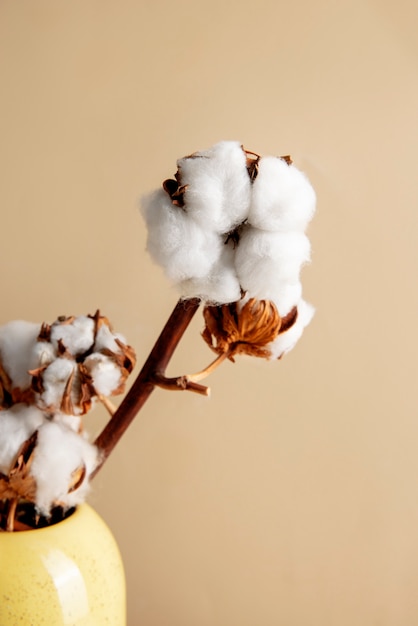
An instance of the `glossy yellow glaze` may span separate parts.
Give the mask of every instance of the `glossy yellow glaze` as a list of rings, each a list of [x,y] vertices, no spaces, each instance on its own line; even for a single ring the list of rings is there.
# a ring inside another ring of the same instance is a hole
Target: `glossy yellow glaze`
[[[118,547],[110,531],[100,516],[88,505],[84,504],[70,517],[59,524],[43,529],[10,533],[0,532],[0,626],[126,626],[126,602],[124,570]]]

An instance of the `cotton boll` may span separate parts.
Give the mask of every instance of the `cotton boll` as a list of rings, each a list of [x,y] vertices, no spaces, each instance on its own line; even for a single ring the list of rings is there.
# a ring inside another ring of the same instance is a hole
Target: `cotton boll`
[[[181,185],[187,185],[184,196],[186,210],[202,227],[216,231],[220,234],[228,232],[246,219],[248,213],[251,190],[251,184],[246,165],[246,155],[238,141],[225,141],[217,144],[208,150],[196,153],[188,157],[178,160],[177,164],[179,169]]]
[[[12,408],[0,412],[0,472],[7,475],[11,468],[12,463],[16,460],[16,456],[24,442],[44,423],[45,418],[42,412],[34,407],[21,404],[16,404]]]
[[[66,358],[57,358],[44,370],[42,378],[44,389],[41,395],[42,404],[47,408],[51,408],[55,411],[60,407],[63,395],[68,381],[71,375],[76,372],[76,363]]]
[[[41,367],[50,363],[57,357],[57,352],[56,348],[53,344],[48,341],[37,341],[34,345],[32,351],[32,355],[31,360],[35,365],[29,369],[36,369],[37,367]]]
[[[75,432],[78,433],[82,432],[82,418],[78,415],[74,415],[57,412],[51,417],[52,421],[65,426],[69,428]]]
[[[88,477],[96,465],[98,457],[98,450],[83,437],[64,425],[53,422],[47,422],[38,429],[38,439],[30,471],[36,482],[37,487],[36,496],[36,504],[39,511],[44,515],[48,515],[52,506],[57,503],[67,506],[72,506],[84,500],[88,490]],[[74,473],[82,467],[86,467],[86,477],[79,488],[72,493],[68,494]]]
[[[181,208],[173,205],[167,193],[162,189],[143,199],[143,212],[148,228],[147,249],[154,260],[163,267],[169,279],[177,283],[192,278],[199,278],[205,276],[220,255],[222,243],[216,234],[208,230],[203,230],[197,223],[190,219],[186,212]]]
[[[242,234],[235,255],[235,261],[238,277],[243,290],[248,291],[251,296],[260,299],[267,299],[274,300],[279,292],[288,284],[298,283],[301,266],[310,259],[310,243],[307,237],[302,233],[291,232],[293,233],[269,232],[253,228],[246,228]]]
[[[100,326],[97,332],[94,345],[94,351],[98,352],[102,350],[109,350],[116,353],[120,352],[120,348],[115,340],[117,339],[126,345],[126,339],[121,335],[117,333],[113,333],[111,329],[105,324]]]
[[[316,195],[310,183],[305,175],[293,165],[288,165],[283,159],[272,157],[265,157],[260,159],[258,169],[258,174],[253,184],[251,208],[249,214],[249,223],[258,228],[270,231],[284,231],[297,230],[303,232],[314,214],[316,201]]]
[[[78,316],[70,323],[61,323],[58,321],[53,324],[51,328],[51,341],[57,346],[59,339],[69,351],[72,355],[82,354],[90,349],[94,340],[94,329],[95,325],[93,319],[87,316]]]
[[[297,307],[298,313],[295,324],[289,328],[286,332],[279,334],[277,338],[268,347],[272,353],[271,358],[275,359],[279,358],[292,349],[296,344],[300,338],[305,327],[309,324],[313,317],[315,310],[313,306],[303,300],[300,300]]]
[[[234,265],[234,253],[232,246],[224,245],[219,260],[211,269],[207,276],[203,278],[184,281],[178,285],[183,298],[197,297],[212,304],[223,304],[239,300],[241,296],[241,289]]]
[[[33,351],[40,329],[40,324],[17,320],[8,323],[0,327],[0,357],[4,368],[11,380],[14,387],[27,388],[30,384],[31,378],[27,371],[38,366],[37,356]]]
[[[92,378],[94,387],[98,394],[105,396],[110,396],[118,389],[121,383],[121,370],[111,358],[99,353],[94,353],[86,358],[84,362],[85,367]]]

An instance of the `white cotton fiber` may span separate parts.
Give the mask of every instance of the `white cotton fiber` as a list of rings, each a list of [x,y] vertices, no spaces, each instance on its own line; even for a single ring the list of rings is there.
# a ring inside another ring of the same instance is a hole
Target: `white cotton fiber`
[[[22,404],[17,404],[8,410],[0,411],[0,472],[7,475],[22,445],[44,422],[45,418],[42,412],[35,407]]]
[[[113,333],[107,324],[102,324],[98,330],[96,336],[94,346],[94,351],[98,352],[104,349],[117,353],[121,352],[120,348],[116,342],[116,339],[120,340],[122,343],[126,344],[126,341],[122,334],[117,333]]]
[[[246,165],[246,156],[239,142],[231,141],[225,141],[217,144],[208,150],[196,153],[190,157],[186,157],[177,161],[181,185],[187,185],[184,196],[186,212],[206,230],[213,230],[220,234],[228,232],[238,225],[247,217],[250,200],[251,184]]]
[[[239,300],[241,296],[241,289],[234,264],[234,251],[230,245],[223,244],[222,253],[217,263],[213,265],[210,271],[205,277],[181,282],[179,287],[182,297],[186,298],[193,297],[197,297],[212,304],[223,304]]]
[[[301,337],[304,329],[311,321],[315,311],[314,307],[305,301],[304,300],[300,300],[297,306],[298,314],[295,324],[289,328],[286,332],[279,334],[275,341],[268,346],[272,354],[271,358],[274,359],[279,358],[292,349]]]
[[[105,396],[110,396],[119,386],[121,382],[121,373],[120,369],[112,359],[100,353],[93,353],[86,358],[84,362],[85,367],[92,378],[93,384],[98,394]]]
[[[305,175],[293,165],[289,165],[282,159],[274,157],[262,157],[259,162],[258,174],[253,184],[252,201],[248,220],[251,225],[264,230],[274,231],[305,230],[315,211],[316,195],[310,183]]]
[[[316,195],[306,176],[294,166],[277,157],[256,157],[253,153],[245,151],[239,142],[226,141],[177,161],[178,169],[176,176],[179,207],[174,204],[170,196],[177,189],[174,180],[144,200],[143,212],[148,228],[148,250],[155,262],[163,266],[167,275],[178,287],[183,298],[197,297],[212,304],[223,304],[238,301],[244,291],[250,297],[272,300],[279,308],[280,315],[285,316],[301,299],[300,269],[310,258],[310,243],[304,231],[315,210]]]
[[[262,231],[254,228],[247,228],[242,234],[236,253],[235,261],[238,275],[242,288],[252,296],[261,299],[269,299],[274,300],[277,296],[277,291],[282,289],[287,283],[298,283],[301,266],[310,259],[310,243],[307,237],[302,233],[287,233]]]
[[[70,323],[54,323],[51,328],[51,340],[56,346],[60,339],[64,346],[69,350],[72,355],[82,354],[90,349],[94,340],[94,320],[87,316],[78,316]]]
[[[214,232],[204,229],[197,223],[192,220],[182,208],[173,205],[167,193],[162,189],[143,199],[142,207],[144,216],[148,226],[148,232],[147,249],[154,260],[163,267],[169,279],[175,282],[202,277],[207,273],[219,257],[222,243]]]
[[[274,292],[270,298],[275,305],[281,317],[284,317],[297,305],[301,298],[302,294],[302,283],[298,281],[294,283],[283,283],[277,284]]]
[[[76,372],[76,363],[64,357],[55,359],[43,372],[43,382],[44,390],[41,395],[41,400],[45,408],[50,408],[55,410],[59,410],[67,382],[71,375]]]
[[[57,503],[67,506],[72,506],[84,500],[88,490],[88,477],[96,465],[98,456],[97,449],[84,438],[65,426],[54,422],[47,422],[38,430],[38,440],[30,472],[36,480],[37,489],[36,496],[36,504],[39,511],[43,514],[48,515],[52,506]],[[69,495],[68,490],[72,480],[72,474],[84,466],[86,470],[86,477],[80,487]]]
[[[30,369],[33,369],[46,365],[56,358],[57,354],[56,348],[53,344],[48,341],[37,341],[34,345],[32,351],[32,355],[31,360],[34,364],[34,367]]]
[[[0,357],[4,368],[11,379],[14,387],[27,388],[30,384],[31,378],[27,371],[38,366],[37,358],[33,351],[40,329],[40,324],[17,320],[8,323],[0,327]]]
[[[74,415],[58,412],[56,412],[50,419],[57,423],[65,426],[77,433],[81,433],[83,429],[82,418],[78,415]]]

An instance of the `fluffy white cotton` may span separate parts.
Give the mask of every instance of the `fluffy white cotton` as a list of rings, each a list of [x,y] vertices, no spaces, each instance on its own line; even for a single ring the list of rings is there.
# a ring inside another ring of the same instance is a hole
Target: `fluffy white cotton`
[[[218,233],[225,233],[232,229],[239,224],[247,217],[250,199],[251,184],[246,165],[246,156],[239,142],[225,141],[217,144],[208,150],[199,152],[177,161],[181,185],[187,185],[184,196],[186,212],[206,230],[212,230]]]
[[[192,278],[199,278],[205,276],[219,257],[221,250],[222,242],[214,232],[203,228],[188,216],[182,208],[173,205],[168,194],[162,189],[155,192],[143,200],[143,213],[148,226],[148,232],[147,249],[154,260],[163,267],[169,279],[175,282],[183,281]]]
[[[293,232],[287,233],[262,231],[254,228],[248,228],[243,232],[235,253],[235,261],[238,277],[242,288],[255,298],[275,300],[284,287],[288,284],[294,284],[298,282],[301,268],[303,264],[309,261],[310,255],[310,243],[307,237],[302,233]]]
[[[234,263],[234,251],[231,245],[223,245],[222,253],[217,263],[214,264],[208,274],[202,278],[184,281],[179,284],[179,288],[183,298],[198,297],[204,301],[214,304],[223,304],[239,300],[241,296],[241,289]]]
[[[83,431],[82,418],[78,415],[65,414],[60,412],[56,412],[50,419],[57,423],[65,426],[77,433],[81,433]]]
[[[32,362],[37,365],[34,367],[41,367],[48,364],[56,358],[57,354],[56,349],[53,344],[47,341],[39,341],[34,344],[32,355],[33,355]]]
[[[120,340],[122,343],[126,344],[126,340],[123,335],[117,333],[113,333],[107,324],[102,324],[98,330],[96,336],[94,347],[94,352],[99,352],[102,350],[109,350],[116,353],[120,353],[121,352],[120,348],[116,342],[116,339]]]
[[[271,358],[274,359],[279,358],[292,349],[301,337],[304,329],[311,321],[315,311],[314,307],[305,301],[304,300],[300,300],[297,306],[298,314],[295,324],[288,330],[277,337],[275,341],[268,346],[272,353]]]
[[[226,141],[178,161],[178,183],[184,187],[184,207],[174,206],[169,194],[162,188],[144,201],[143,211],[148,227],[148,250],[155,261],[162,265],[168,277],[176,284],[183,298],[199,297],[209,302],[226,303],[239,299],[243,290],[252,297],[276,300],[291,308],[300,297],[299,276],[302,265],[310,260],[310,244],[303,232],[315,209],[315,194],[306,176],[294,166],[279,158],[265,157],[259,159],[257,174],[252,182],[248,169],[248,156],[238,142]],[[230,238],[234,242],[233,253],[224,254],[225,243]]]
[[[84,362],[85,367],[92,378],[93,384],[98,394],[105,396],[109,396],[120,386],[121,380],[121,373],[120,369],[112,359],[100,353],[94,353],[86,358]]]
[[[288,165],[283,159],[272,157],[262,157],[259,162],[258,174],[253,184],[251,208],[249,213],[248,220],[251,225],[264,230],[285,232],[293,230],[304,231],[308,223],[312,218],[315,210],[316,196],[310,183],[304,174],[293,165]]]
[[[300,281],[293,283],[288,283],[278,284],[271,299],[275,305],[281,317],[285,317],[298,303],[302,296],[302,285]]]
[[[39,511],[44,515],[48,515],[52,506],[57,503],[70,507],[84,501],[89,488],[88,477],[97,464],[98,456],[97,448],[89,443],[86,439],[64,425],[53,422],[47,422],[38,429],[38,439],[30,472],[36,480],[37,489],[36,496],[36,504]],[[86,468],[86,476],[81,485],[73,493],[68,493],[73,474],[82,467]]]
[[[44,422],[45,418],[42,412],[35,407],[21,404],[17,404],[8,410],[0,411],[0,472],[7,475],[11,468],[22,445]]]
[[[86,316],[78,316],[70,323],[54,323],[51,328],[51,340],[56,346],[60,339],[63,344],[74,356],[86,352],[92,346],[94,339],[94,320]]]
[[[59,410],[65,389],[70,376],[76,373],[77,366],[75,362],[66,358],[57,358],[43,371],[43,382],[44,390],[41,395],[41,401],[44,407],[54,410]]]
[[[15,387],[25,388],[29,386],[31,378],[28,373],[28,370],[38,366],[37,355],[33,352],[40,329],[40,324],[17,320],[8,323],[0,327],[0,357],[3,365],[12,382]]]
[[[211,304],[223,304],[239,301],[243,292],[247,297],[273,301],[283,318],[301,301],[302,289],[300,281],[301,267],[310,260],[310,243],[304,232],[315,210],[316,197],[313,188],[305,175],[293,165],[289,165],[284,159],[273,157],[252,158],[238,142],[221,142],[209,149],[178,160],[177,182],[182,189],[183,207],[173,205],[170,195],[163,189],[156,192],[145,201],[143,211],[148,227],[148,249],[155,261],[160,264],[179,290],[183,298],[197,297]],[[297,334],[302,331],[307,318],[305,304],[295,329],[278,342],[278,350],[288,349]]]

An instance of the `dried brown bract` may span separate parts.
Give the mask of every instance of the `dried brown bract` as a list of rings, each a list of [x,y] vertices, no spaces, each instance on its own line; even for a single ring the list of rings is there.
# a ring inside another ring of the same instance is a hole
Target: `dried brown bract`
[[[185,203],[184,194],[187,189],[188,185],[181,185],[180,178],[180,173],[178,170],[175,175],[175,179],[168,179],[163,182],[163,189],[167,192],[171,199],[173,205],[183,208]]]
[[[0,473],[0,500],[12,500],[17,498],[30,501],[34,501],[36,493],[36,484],[34,478],[29,473],[30,467],[37,441],[37,431],[28,440],[23,443],[9,472],[8,475]]]
[[[260,155],[250,151],[243,148],[246,156],[246,165],[247,169],[251,182],[254,182],[258,174]]]
[[[15,404],[20,403],[31,404],[34,400],[34,391],[30,388],[23,389],[17,386],[14,386],[11,379],[7,373],[0,359],[0,411],[9,408]]]
[[[287,165],[291,165],[293,164],[293,160],[291,156],[290,155],[287,155],[278,157],[287,163]]]
[[[236,302],[219,306],[206,306],[204,310],[205,329],[202,334],[203,338],[214,351],[219,354],[227,353],[229,358],[232,362],[236,354],[244,354],[266,358],[270,358],[269,344],[274,341],[280,332],[283,321],[274,303],[268,300],[258,300],[252,298],[244,304]]]
[[[243,147],[242,148],[245,153],[246,157],[246,164],[247,170],[252,183],[257,177],[259,169],[259,164],[261,156],[254,152],[248,150]],[[278,157],[287,163],[287,165],[292,165],[293,161],[290,155],[285,155],[285,156]]]

